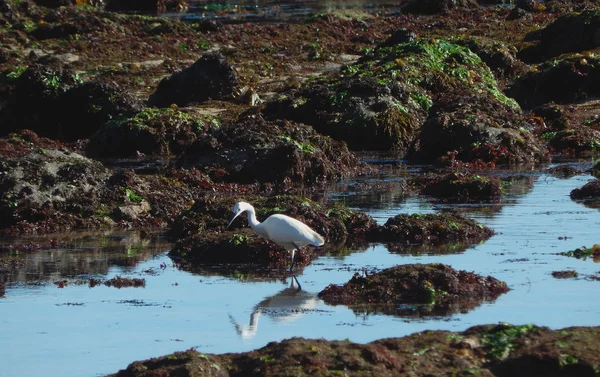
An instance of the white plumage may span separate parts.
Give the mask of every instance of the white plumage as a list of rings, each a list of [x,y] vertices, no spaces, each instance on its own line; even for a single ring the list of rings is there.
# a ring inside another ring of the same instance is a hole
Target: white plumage
[[[269,239],[291,253],[291,265],[290,270],[293,268],[295,251],[307,245],[320,246],[324,245],[325,241],[323,237],[308,226],[300,221],[283,214],[275,214],[270,216],[262,223],[257,220],[255,210],[251,204],[244,202],[237,202],[234,207],[231,220],[228,225],[228,228],[236,217],[244,212],[248,212],[248,218],[250,226],[255,232],[261,236]]]

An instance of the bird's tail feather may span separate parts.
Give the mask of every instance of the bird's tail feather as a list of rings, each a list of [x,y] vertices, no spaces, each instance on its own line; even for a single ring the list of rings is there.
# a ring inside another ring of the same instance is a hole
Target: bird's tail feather
[[[325,244],[325,240],[324,237],[319,234],[315,232],[314,239],[314,246],[322,246]]]

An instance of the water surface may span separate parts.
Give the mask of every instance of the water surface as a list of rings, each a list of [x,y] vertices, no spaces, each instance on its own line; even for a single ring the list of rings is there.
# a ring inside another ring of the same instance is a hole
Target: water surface
[[[487,241],[462,251],[445,250],[443,255],[423,248],[394,248],[391,253],[385,245],[373,244],[351,251],[347,256],[325,256],[316,260],[297,277],[303,291],[290,290],[291,281],[249,281],[235,278],[194,274],[176,269],[166,254],[171,246],[159,238],[140,237],[135,234],[114,235],[108,234],[75,235],[65,249],[1,254],[21,258],[26,264],[14,274],[6,276],[6,295],[0,301],[0,366],[0,376],[91,376],[113,373],[134,361],[192,348],[208,353],[239,352],[262,347],[269,342],[296,336],[367,342],[384,337],[402,336],[424,330],[445,329],[459,331],[474,325],[503,322],[518,324],[532,323],[553,328],[600,325],[600,302],[595,298],[600,282],[587,278],[600,275],[600,266],[592,261],[564,257],[557,253],[599,243],[600,211],[570,200],[569,192],[593,178],[586,174],[567,179],[559,179],[539,171],[497,173],[518,176],[506,189],[508,195],[500,205],[461,205],[433,204],[422,198],[406,197],[400,182],[420,169],[411,167],[390,170],[390,175],[365,178],[345,183],[326,195],[371,215],[381,223],[397,213],[428,213],[453,208],[492,227],[498,233]],[[346,307],[326,305],[315,296],[330,283],[343,284],[357,271],[384,268],[400,264],[439,262],[506,281],[512,290],[493,302],[487,302],[471,310],[447,316],[392,316],[355,312]],[[95,278],[108,279],[117,276],[146,278],[146,288],[121,288],[71,284],[59,289],[56,281]],[[554,279],[550,272],[574,268],[580,275],[577,279]],[[362,191],[352,189],[370,185],[378,188]],[[579,163],[579,167],[588,167],[590,163]]]

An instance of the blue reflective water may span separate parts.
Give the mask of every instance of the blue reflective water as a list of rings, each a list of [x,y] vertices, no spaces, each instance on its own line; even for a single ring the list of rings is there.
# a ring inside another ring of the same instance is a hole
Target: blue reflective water
[[[600,282],[584,278],[600,272],[600,267],[591,260],[578,260],[556,254],[599,242],[600,211],[572,201],[569,192],[592,179],[588,174],[562,180],[539,172],[529,172],[507,189],[507,196],[500,206],[452,206],[494,229],[497,234],[487,241],[460,253],[441,255],[391,253],[384,245],[374,244],[345,256],[320,257],[297,277],[303,291],[294,291],[291,280],[274,282],[248,281],[217,276],[203,276],[177,270],[166,255],[169,245],[157,240],[141,240],[135,237],[87,237],[85,242],[76,243],[67,251],[40,251],[22,254],[27,264],[8,279],[5,298],[0,299],[0,366],[0,376],[88,376],[108,374],[124,368],[132,361],[158,356],[192,347],[207,353],[238,352],[262,347],[269,342],[296,336],[365,342],[384,337],[401,336],[428,329],[462,330],[476,324],[507,322],[518,324],[531,323],[558,328],[577,325],[600,325],[600,302],[595,295]],[[315,296],[330,283],[342,284],[364,268],[385,268],[399,264],[439,262],[506,281],[512,290],[491,303],[485,303],[473,310],[444,317],[397,317],[356,312],[342,306],[327,306]],[[334,192],[331,197],[368,212],[381,222],[397,213],[434,212],[450,206],[430,203],[414,197],[403,198],[401,190],[395,192],[395,177],[382,178],[391,187],[378,193]],[[112,278],[117,275],[146,278],[146,288],[114,288],[71,284],[61,289],[52,282],[67,277],[72,281],[80,277]],[[554,279],[551,271],[573,269],[580,273],[579,279]]]

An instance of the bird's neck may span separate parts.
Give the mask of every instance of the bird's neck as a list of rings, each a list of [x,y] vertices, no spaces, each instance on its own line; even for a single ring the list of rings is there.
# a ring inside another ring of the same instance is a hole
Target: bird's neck
[[[250,225],[252,229],[256,231],[256,227],[260,225],[261,223],[257,220],[255,212],[253,209],[251,209],[247,211],[248,213],[248,220]]]

